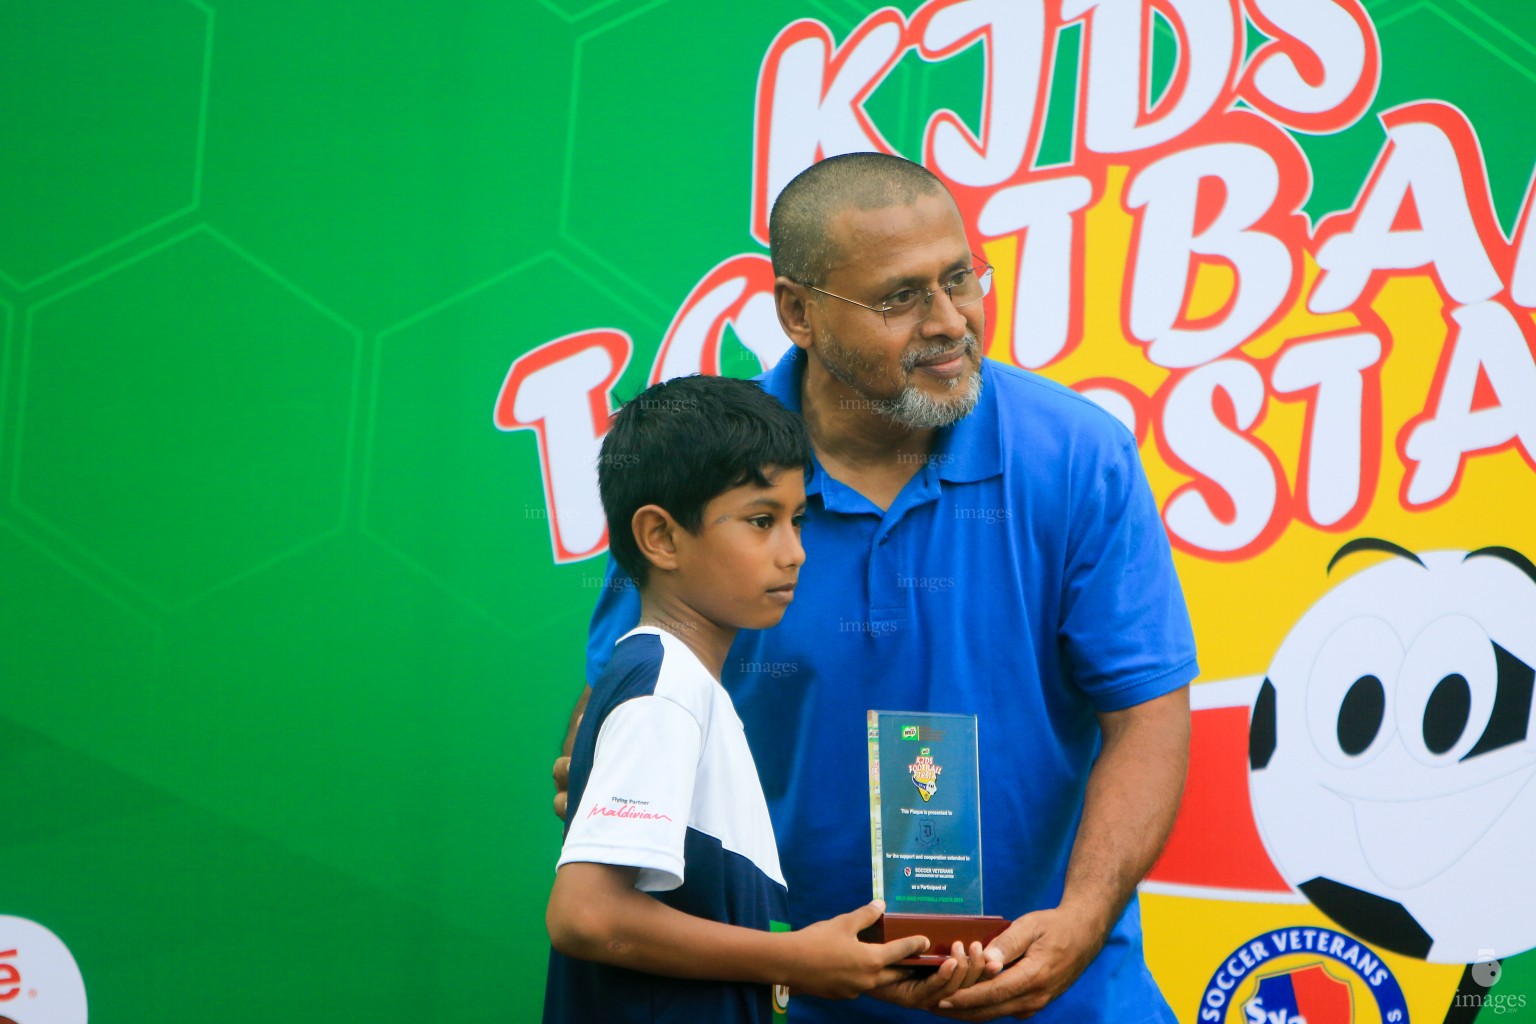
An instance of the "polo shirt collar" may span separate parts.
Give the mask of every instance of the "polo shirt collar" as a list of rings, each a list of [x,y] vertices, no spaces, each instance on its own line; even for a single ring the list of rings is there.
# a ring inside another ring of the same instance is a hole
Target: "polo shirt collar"
[[[977,482],[1002,473],[1001,424],[997,390],[998,364],[984,359],[983,375],[984,385],[977,406],[970,414],[951,427],[942,428],[937,432],[933,454],[938,457],[930,464],[939,479],[952,482]],[[777,363],[760,378],[763,389],[796,414],[802,413],[800,384],[808,357],[803,349],[792,345]],[[807,493],[821,493],[824,470],[813,455],[814,471],[807,485]]]

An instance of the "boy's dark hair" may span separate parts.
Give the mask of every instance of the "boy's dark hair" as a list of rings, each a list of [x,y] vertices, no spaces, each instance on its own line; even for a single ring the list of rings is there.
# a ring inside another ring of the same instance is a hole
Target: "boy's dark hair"
[[[692,534],[700,531],[705,505],[720,494],[749,482],[767,488],[766,468],[778,466],[804,470],[811,461],[810,441],[802,420],[752,381],[696,375],[677,378],[651,386],[613,414],[599,457],[598,474],[601,499],[608,528],[611,555],[637,583],[644,583],[650,565],[633,538],[632,520],[637,509],[649,504],[659,505]]]

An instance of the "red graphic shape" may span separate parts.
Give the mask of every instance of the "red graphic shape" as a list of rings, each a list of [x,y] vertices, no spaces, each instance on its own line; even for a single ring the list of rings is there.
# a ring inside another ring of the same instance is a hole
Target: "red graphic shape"
[[[1308,1024],[1351,1024],[1353,1019],[1351,991],[1348,984],[1334,977],[1320,964],[1313,965],[1291,972],[1291,982],[1299,1010]]]
[[[1475,412],[1492,408],[1500,408],[1502,404],[1488,376],[1485,366],[1479,365],[1474,390],[1470,406],[1470,410]]]
[[[1270,859],[1257,830],[1248,790],[1248,706],[1197,709],[1192,715],[1190,767],[1181,804],[1168,844],[1148,875],[1149,882],[1254,891],[1291,892]]]
[[[1396,213],[1390,229],[1395,232],[1423,231],[1423,225],[1415,197],[1410,192],[1404,199],[1402,204]]]

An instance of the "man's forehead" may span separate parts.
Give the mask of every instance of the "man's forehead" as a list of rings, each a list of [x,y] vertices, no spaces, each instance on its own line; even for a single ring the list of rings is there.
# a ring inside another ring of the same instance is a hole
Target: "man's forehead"
[[[969,248],[964,226],[954,201],[946,194],[929,194],[910,201],[872,207],[849,205],[835,212],[829,219],[827,231],[832,269],[847,265],[866,266],[874,262],[898,262],[904,257],[920,254],[931,259],[937,256],[947,261],[966,258]]]

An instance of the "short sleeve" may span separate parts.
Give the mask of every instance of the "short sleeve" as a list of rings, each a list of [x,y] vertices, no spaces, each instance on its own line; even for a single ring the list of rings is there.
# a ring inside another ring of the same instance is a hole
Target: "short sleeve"
[[[590,621],[586,657],[586,680],[589,686],[598,679],[612,654],[617,641],[638,623],[640,611],[638,588],[633,581],[610,556],[602,583],[602,588]]]
[[[1074,504],[1061,627],[1066,657],[1074,678],[1101,712],[1118,710],[1144,702],[1187,684],[1197,673],[1194,642],[1186,605],[1173,565],[1170,546],[1133,442],[1126,442],[1115,458],[1106,462],[1096,487],[1085,487],[1085,498]]]
[[[684,876],[684,845],[702,745],[702,727],[692,714],[680,705],[663,697],[645,696],[627,700],[614,709],[603,722],[596,741],[593,766],[578,807],[569,826],[559,863],[588,862],[640,868],[637,889],[663,892],[681,886]]]

